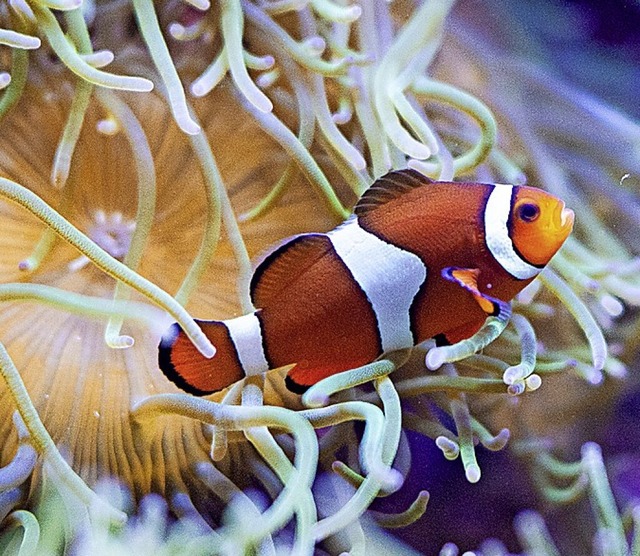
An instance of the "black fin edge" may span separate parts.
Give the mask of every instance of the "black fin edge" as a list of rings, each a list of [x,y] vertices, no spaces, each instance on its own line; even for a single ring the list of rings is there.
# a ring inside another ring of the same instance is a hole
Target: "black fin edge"
[[[309,385],[302,385],[297,383],[287,374],[285,378],[285,384],[288,390],[296,394],[300,394],[301,395],[305,393],[310,387]]]
[[[435,339],[436,347],[442,347],[451,345],[451,343],[447,338],[445,334],[441,333],[434,335],[433,337],[434,341]]]
[[[384,175],[379,177],[363,194],[361,198],[356,204],[353,211],[356,216],[362,216],[370,210],[375,208],[395,198],[394,196],[390,196],[382,203],[377,200],[371,199],[371,195],[378,191],[383,190],[391,184],[407,192],[411,190],[434,182],[430,178],[411,168],[391,171]]]
[[[255,268],[249,284],[249,289],[251,301],[256,305],[255,291],[263,276],[267,272],[273,261],[285,253],[296,244],[311,237],[327,237],[321,233],[309,232],[296,235],[286,239],[279,245],[278,245],[261,260]]]

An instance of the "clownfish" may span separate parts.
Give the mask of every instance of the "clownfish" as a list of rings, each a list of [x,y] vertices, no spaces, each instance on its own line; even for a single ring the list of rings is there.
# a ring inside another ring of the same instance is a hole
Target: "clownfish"
[[[159,347],[159,367],[181,389],[199,396],[222,390],[247,376],[294,364],[285,379],[288,389],[299,394],[325,377],[370,363],[385,353],[408,348],[433,337],[438,345],[454,344],[478,332],[488,316],[510,311],[508,302],[537,276],[565,241],[573,228],[574,214],[559,198],[533,187],[496,184],[448,182],[435,182],[413,170],[394,171],[378,179],[362,196],[349,219],[327,233],[310,233],[294,236],[271,252],[256,268],[249,287],[256,312],[224,321],[197,321],[218,351],[210,360],[200,354],[176,323],[162,337]]]

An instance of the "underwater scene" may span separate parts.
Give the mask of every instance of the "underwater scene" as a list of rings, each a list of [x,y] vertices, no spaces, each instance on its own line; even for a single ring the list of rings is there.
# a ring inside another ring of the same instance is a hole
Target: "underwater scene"
[[[5,0],[0,6],[0,549],[1,555],[227,555],[640,556],[640,8],[638,1],[530,0]]]

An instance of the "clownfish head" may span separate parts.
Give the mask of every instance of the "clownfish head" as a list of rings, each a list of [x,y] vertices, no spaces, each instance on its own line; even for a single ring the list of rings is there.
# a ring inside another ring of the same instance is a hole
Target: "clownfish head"
[[[518,186],[514,190],[509,221],[510,234],[513,244],[518,253],[529,263],[538,267],[546,265],[560,248],[571,232],[574,224],[574,212],[566,207],[562,200],[542,190],[526,186]]]

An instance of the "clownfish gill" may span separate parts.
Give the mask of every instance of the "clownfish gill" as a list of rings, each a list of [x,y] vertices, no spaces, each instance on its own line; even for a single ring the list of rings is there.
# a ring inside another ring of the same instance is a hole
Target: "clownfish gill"
[[[455,343],[476,333],[488,317],[509,310],[508,302],[536,277],[565,241],[573,227],[574,215],[559,198],[536,188],[498,184],[434,182],[414,170],[400,170],[381,177],[363,195],[350,218],[330,232],[304,234],[293,237],[270,253],[256,269],[249,287],[257,312],[224,321],[197,321],[218,351],[211,360],[203,357],[176,323],[163,336],[159,346],[159,367],[181,389],[200,396],[222,390],[244,377],[295,364],[286,377],[287,388],[299,394],[325,377],[372,362],[384,353],[407,348],[432,337],[439,345]]]

